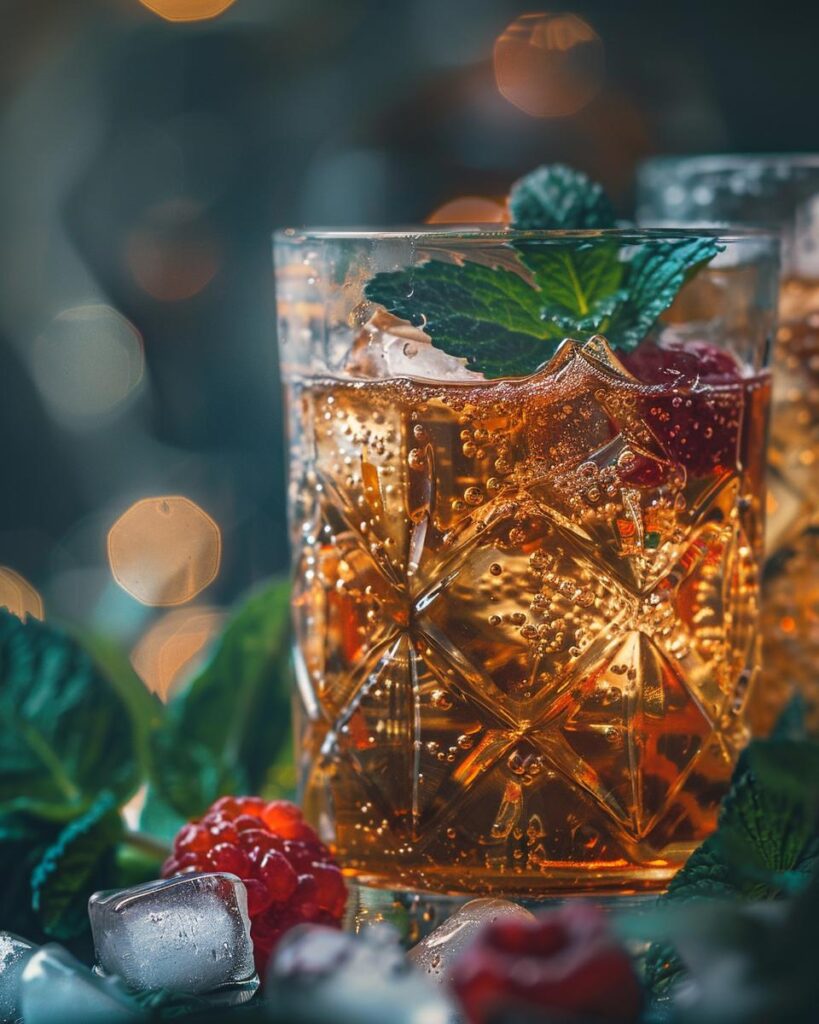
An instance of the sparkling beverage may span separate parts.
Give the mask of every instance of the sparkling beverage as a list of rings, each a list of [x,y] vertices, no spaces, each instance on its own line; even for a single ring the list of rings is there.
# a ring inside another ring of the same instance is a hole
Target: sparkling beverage
[[[614,351],[604,337],[564,341],[544,367],[526,378],[485,380],[441,362],[436,380],[428,340],[381,314],[367,332],[367,352],[399,349],[399,359],[375,370],[357,354],[361,335],[346,331],[346,360],[337,367],[291,367],[288,373],[295,570],[294,600],[299,758],[304,808],[352,875],[364,884],[395,890],[498,893],[535,897],[567,890],[621,891],[660,888],[715,825],[717,808],[748,732],[743,711],[757,667],[756,630],[764,506],[762,477],[771,382],[763,366],[743,366],[733,354],[676,331],[647,338],[632,352]],[[298,317],[314,316],[308,305],[291,305],[280,284],[280,302],[286,314],[284,352]]]

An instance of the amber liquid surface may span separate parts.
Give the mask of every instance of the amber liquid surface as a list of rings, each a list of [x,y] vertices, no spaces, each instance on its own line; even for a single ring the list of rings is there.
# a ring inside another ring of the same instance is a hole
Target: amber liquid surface
[[[645,386],[624,371],[606,349],[565,344],[544,371],[524,380],[433,385],[409,379],[364,381],[313,378],[294,383],[290,395],[293,445],[292,509],[297,551],[295,608],[300,771],[305,810],[351,874],[368,885],[440,892],[495,892],[536,897],[562,892],[660,888],[715,824],[717,808],[747,732],[743,709],[755,669],[758,584],[762,532],[761,481],[769,387],[765,377],[694,389]]]
[[[782,283],[780,306],[780,328],[777,338],[769,458],[767,552],[762,619],[763,649],[763,680],[753,704],[751,716],[755,731],[767,732],[793,689],[797,689],[807,698],[814,723],[819,727],[819,519],[819,282],[792,279]]]

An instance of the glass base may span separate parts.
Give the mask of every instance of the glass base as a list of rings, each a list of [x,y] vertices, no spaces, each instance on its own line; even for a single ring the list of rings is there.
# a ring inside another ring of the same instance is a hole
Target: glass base
[[[448,894],[380,888],[363,884],[354,879],[347,878],[349,895],[344,925],[345,929],[357,932],[375,923],[387,922],[395,928],[408,948],[429,934],[452,914],[469,901],[478,898],[480,894]],[[549,895],[535,899],[497,893],[486,893],[487,896],[508,899],[534,912],[557,906],[568,900],[583,899],[609,911],[624,912],[651,908],[660,894],[657,890],[641,893],[609,893],[570,892]]]

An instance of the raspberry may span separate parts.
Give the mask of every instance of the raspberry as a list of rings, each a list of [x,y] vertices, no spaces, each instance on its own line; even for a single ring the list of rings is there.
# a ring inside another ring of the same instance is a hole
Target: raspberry
[[[737,385],[742,383],[742,375],[732,355],[705,342],[673,340],[660,346],[653,342],[644,342],[635,350],[621,356],[625,367],[643,383],[653,388],[641,401],[642,415],[667,452],[693,476],[701,478],[736,468],[744,397]]]
[[[589,1016],[602,1021],[631,1022],[638,1018],[642,1001],[641,988],[628,955],[615,941],[609,932],[605,914],[593,905],[570,903],[534,919],[504,918],[488,924],[453,964],[452,985],[463,1006],[469,1024],[487,1024],[501,1009],[512,1016],[516,1010],[527,1020],[563,1015],[572,1019]]]
[[[175,836],[172,853],[162,868],[163,877],[190,871],[221,871],[237,875],[245,883],[257,969],[262,975],[268,958],[283,934],[297,923],[316,923],[339,927],[346,905],[347,893],[343,877],[329,850],[305,821],[299,808],[286,800],[267,802],[257,797],[229,797],[218,799],[202,818],[184,825]]]

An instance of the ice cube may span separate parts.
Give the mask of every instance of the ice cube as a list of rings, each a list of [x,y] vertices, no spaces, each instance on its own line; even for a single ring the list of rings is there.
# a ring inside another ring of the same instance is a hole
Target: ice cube
[[[469,370],[464,359],[452,356],[434,347],[429,337],[421,329],[379,310],[362,329],[353,344],[346,366],[348,371],[357,375],[376,378],[393,377],[408,377],[436,381],[464,381],[484,379],[482,374]]]
[[[10,932],[0,932],[0,1023],[7,1024],[17,1021],[21,1016],[19,993],[22,974],[27,963],[37,946]]]
[[[462,951],[485,925],[501,918],[531,919],[533,915],[520,905],[499,898],[478,898],[468,902],[410,950],[406,957],[430,978],[439,983],[449,983],[452,964]]]
[[[121,1024],[146,1019],[144,1012],[126,992],[117,979],[98,977],[58,944],[48,944],[31,954],[23,971],[20,989],[20,1003],[24,1024],[52,1024],[57,1019],[63,1024]]]
[[[388,925],[378,924],[366,928],[358,935],[341,932],[321,926],[305,925],[292,929],[279,945],[268,972],[265,992],[269,998],[287,1002],[288,1008],[296,1018],[309,1005],[312,1019],[332,1021],[336,1024],[349,1024],[382,1019],[383,1006],[391,1006],[391,1024],[448,1024],[455,1019],[453,1007],[443,992],[417,972],[402,953],[397,932]]]
[[[399,337],[385,337],[384,348],[384,356],[388,374],[394,377],[407,377],[435,381],[467,381],[484,380],[483,375],[468,369],[465,360],[448,354],[437,348],[427,339],[409,340]]]
[[[233,985],[249,999],[259,982],[255,975],[245,886],[234,875],[220,873],[202,874],[189,873],[169,879],[152,882],[125,890],[95,893],[89,901],[89,913],[98,962],[103,973],[119,975],[129,987],[138,990],[162,989],[177,993],[202,994],[217,990],[227,998]]]

